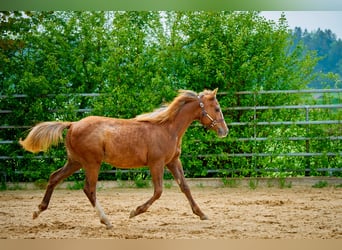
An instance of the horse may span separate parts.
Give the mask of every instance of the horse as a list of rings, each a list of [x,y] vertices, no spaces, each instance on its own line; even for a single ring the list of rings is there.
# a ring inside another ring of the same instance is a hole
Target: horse
[[[31,129],[25,140],[18,141],[25,150],[35,153],[48,150],[51,145],[55,145],[64,140],[67,153],[67,161],[64,166],[51,174],[42,200],[38,207],[38,211],[33,212],[33,219],[37,218],[41,212],[47,209],[55,187],[60,182],[82,168],[85,173],[85,182],[83,190],[99,217],[101,223],[109,229],[112,225],[96,197],[96,187],[101,163],[106,162],[117,168],[127,169],[145,166],[149,168],[154,189],[153,196],[143,204],[131,212],[129,217],[132,218],[147,211],[154,201],[160,198],[163,190],[163,178],[165,165],[172,174],[175,180],[188,200],[194,214],[204,220],[209,219],[201,210],[194,200],[185,179],[182,165],[180,160],[182,137],[192,122],[197,119],[203,126],[216,132],[219,137],[226,137],[229,131],[225,121],[219,104],[216,98],[217,89],[212,91],[206,90],[198,94],[189,90],[180,90],[178,94],[170,104],[153,112],[140,115],[130,119],[122,119],[97,116],[90,116],[74,122],[58,121],[41,122]],[[67,132],[63,140],[63,132],[67,128]]]

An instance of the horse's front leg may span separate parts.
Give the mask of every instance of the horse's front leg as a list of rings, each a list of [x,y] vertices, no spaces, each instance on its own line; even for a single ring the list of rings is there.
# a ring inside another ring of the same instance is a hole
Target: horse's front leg
[[[158,164],[150,167],[150,169],[152,180],[154,187],[154,191],[153,195],[148,201],[141,205],[131,212],[129,217],[131,218],[136,216],[147,211],[147,210],[154,202],[155,201],[160,198],[161,195],[163,190],[163,183],[164,165],[162,164]]]
[[[185,195],[187,198],[191,206],[193,213],[199,216],[201,220],[207,220],[208,218],[201,210],[194,200],[191,194],[190,189],[185,179],[183,170],[182,165],[178,157],[176,159],[168,164],[167,163],[167,167],[173,175],[181,190]]]

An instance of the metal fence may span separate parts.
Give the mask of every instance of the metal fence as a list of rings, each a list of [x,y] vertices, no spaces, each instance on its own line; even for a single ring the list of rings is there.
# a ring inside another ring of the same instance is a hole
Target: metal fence
[[[254,110],[253,120],[248,122],[232,122],[227,124],[230,126],[252,126],[256,129],[256,126],[266,126],[289,125],[321,125],[338,124],[342,124],[342,117],[339,117],[339,119],[333,120],[310,120],[310,110],[315,109],[342,109],[342,104],[318,104],[314,105],[294,105],[272,106],[253,106],[233,107],[229,107],[224,110]],[[305,110],[305,120],[299,121],[278,121],[274,122],[262,121],[257,121],[256,116],[256,110],[279,110],[281,109],[301,109]],[[319,93],[319,94],[326,93],[342,93],[342,89],[328,89],[316,90],[304,90],[270,91],[257,91],[259,92],[246,91],[236,92],[235,95],[253,95],[254,97],[257,95],[276,94],[280,94]],[[342,136],[309,137],[295,136],[293,137],[288,137],[287,140],[296,141],[323,140],[329,139],[330,140],[341,140]],[[254,136],[250,138],[237,138],[237,140],[244,141],[261,141],[270,140],[266,137],[257,137],[256,133],[254,133]],[[307,156],[322,155],[323,153],[315,152],[317,153],[303,152],[301,153],[286,153],[286,155],[301,156]],[[332,153],[330,151],[329,155],[334,156],[338,155],[342,155],[342,152],[338,152]],[[259,156],[270,156],[272,153],[260,153]],[[280,137],[271,139],[280,141],[285,138]],[[230,156],[246,156],[246,154],[239,155],[237,154],[229,155]],[[342,135],[342,130],[338,133]]]
[[[335,99],[335,104],[328,103],[330,104],[296,105],[259,106],[251,106],[229,107],[225,110],[245,110],[253,111],[253,120],[246,122],[232,122],[227,124],[230,126],[248,126],[254,128],[254,133],[252,137],[246,138],[234,138],[238,141],[246,142],[251,141],[255,142],[268,141],[281,142],[286,140],[296,142],[305,141],[305,151],[299,152],[283,152],[274,154],[273,152],[250,152],[227,154],[224,157],[269,157],[273,156],[280,157],[305,157],[306,159],[305,175],[310,175],[310,157],[324,156],[337,157],[342,157],[342,149],[341,144],[342,140],[342,117],[340,116],[334,117],[337,119],[317,120],[310,116],[310,111],[324,109],[333,112],[342,108],[341,99],[339,95],[342,91],[341,89],[312,89],[310,90],[286,90],[280,91],[276,90],[270,91],[243,91],[234,93],[237,95],[252,95],[255,101],[258,95],[265,95],[280,94],[284,95],[299,94],[311,94],[322,95],[327,93],[334,94],[339,97]],[[256,132],[258,127],[262,129],[264,127],[274,127],[285,126],[289,127],[292,126],[305,126],[305,134],[310,134],[310,130],[312,126],[338,125],[334,135],[312,136],[303,136],[271,137],[258,137]],[[305,115],[303,120],[289,121],[257,121],[257,111],[265,111],[267,110],[303,110]],[[340,145],[332,149],[330,148],[331,151],[318,152],[311,152],[310,142],[314,141],[327,141],[325,140],[336,141],[336,145]],[[318,167],[314,170],[320,172],[328,171],[330,175],[334,172],[342,172],[342,161],[340,161],[336,168],[327,168],[323,166]],[[277,167],[274,171],[278,171]]]
[[[185,151],[183,157],[192,157],[205,158],[216,157],[226,159],[227,157],[231,158],[254,157],[252,158],[273,157],[305,157],[307,161],[305,170],[305,174],[309,174],[310,170],[310,158],[320,156],[335,157],[339,157],[339,163],[334,168],[322,166],[316,169],[316,171],[342,172],[342,118],[340,115],[336,119],[318,120],[310,115],[311,111],[316,110],[328,110],[331,112],[339,112],[342,107],[340,93],[342,93],[342,89],[321,89],[319,90],[313,89],[311,90],[255,91],[243,91],[233,93],[237,96],[253,96],[255,101],[259,95],[269,95],[276,94],[287,95],[298,94],[303,95],[308,94],[315,95],[334,94],[338,96],[334,103],[322,104],[314,104],[265,106],[257,105],[256,101],[254,106],[236,106],[223,108],[223,113],[228,113],[232,111],[246,111],[253,112],[252,118],[248,121],[235,121],[227,122],[227,125],[233,129],[236,127],[247,127],[254,131],[253,135],[249,137],[236,137],[227,139],[230,141],[237,141],[241,143],[256,142],[279,142],[288,141],[305,143],[305,150],[301,152],[288,151],[275,154],[269,151],[265,152],[223,152],[216,155],[200,153],[195,156],[187,156]],[[296,135],[284,137],[280,136],[276,137],[259,136],[257,131],[266,127],[291,126],[304,126],[308,133],[311,126],[330,126],[337,126],[334,135],[310,136],[300,136]],[[303,110],[304,114],[304,120],[264,121],[257,120],[257,113],[261,111],[269,111],[271,110]],[[311,152],[310,142],[315,141],[335,141],[338,146],[333,150],[321,152]],[[20,126],[13,124],[0,124],[0,130],[17,129],[27,130],[30,126]],[[0,155],[0,161],[12,159],[23,159],[25,156],[15,155]],[[8,138],[4,139],[0,139],[0,147],[9,144],[14,144],[18,142]],[[84,97],[95,98],[102,94],[92,93],[90,94],[76,94]],[[11,114],[14,110],[4,109],[0,111],[1,115]],[[78,109],[74,111],[81,113],[92,112],[91,108],[87,109]],[[15,95],[10,98],[27,98],[27,95]],[[221,171],[216,169],[212,169],[207,171],[213,173]],[[45,158],[49,156],[32,156],[35,158]],[[222,92],[218,95],[223,96],[229,94]],[[0,96],[0,100],[9,97],[5,96]],[[271,171],[278,171],[276,168]],[[114,170],[106,172],[116,172]]]

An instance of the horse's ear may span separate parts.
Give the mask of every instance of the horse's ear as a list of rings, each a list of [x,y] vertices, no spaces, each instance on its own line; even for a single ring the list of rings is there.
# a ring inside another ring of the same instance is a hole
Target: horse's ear
[[[218,88],[217,88],[213,90],[212,92],[215,96],[217,94]]]

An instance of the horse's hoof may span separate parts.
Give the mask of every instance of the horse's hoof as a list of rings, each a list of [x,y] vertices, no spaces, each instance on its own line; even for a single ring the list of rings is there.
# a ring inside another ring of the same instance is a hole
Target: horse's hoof
[[[201,218],[199,219],[204,220],[208,220],[209,218],[205,215],[203,215],[199,217]]]
[[[129,213],[129,217],[130,219],[134,217],[135,215],[135,210],[132,210],[130,214]]]
[[[39,212],[35,211],[34,213],[33,211],[33,219],[35,219],[39,216]]]
[[[109,221],[104,219],[101,219],[100,222],[105,225],[106,225],[106,229],[111,229],[113,227]]]
[[[129,218],[132,218],[136,216],[136,211],[134,210],[132,210],[130,214]]]

